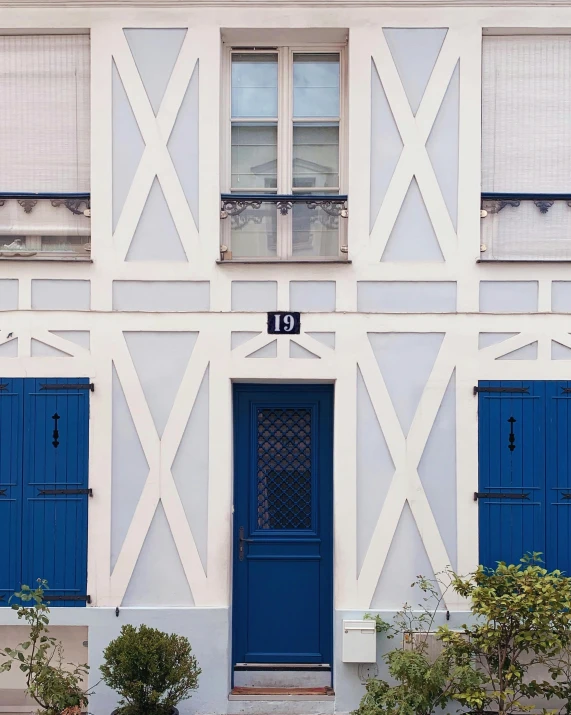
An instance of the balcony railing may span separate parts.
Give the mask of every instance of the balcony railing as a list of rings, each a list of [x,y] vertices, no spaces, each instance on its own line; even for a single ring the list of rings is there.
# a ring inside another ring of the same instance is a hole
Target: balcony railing
[[[480,260],[487,261],[571,261],[571,193],[555,193],[482,192],[481,197],[481,215],[482,219]]]
[[[19,192],[0,192],[0,258],[64,258],[72,260],[84,260],[90,258],[90,194],[82,192],[67,193],[49,192],[41,193]]]
[[[288,215],[294,204],[304,204],[310,209],[320,208],[327,214],[331,216],[347,218],[348,214],[347,201],[348,195],[316,194],[256,194],[221,194],[221,219],[239,215],[247,209],[260,209],[263,204],[275,204],[281,215]]]

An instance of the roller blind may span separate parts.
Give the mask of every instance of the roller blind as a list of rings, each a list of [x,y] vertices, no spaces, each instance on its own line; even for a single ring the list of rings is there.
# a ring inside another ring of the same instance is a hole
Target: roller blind
[[[89,192],[89,94],[90,56],[88,35],[32,35],[28,36],[0,36],[0,192]]]
[[[531,36],[489,36],[484,38],[483,47],[482,104],[482,191],[493,192],[546,193],[550,192],[571,193],[571,36],[535,35]]]

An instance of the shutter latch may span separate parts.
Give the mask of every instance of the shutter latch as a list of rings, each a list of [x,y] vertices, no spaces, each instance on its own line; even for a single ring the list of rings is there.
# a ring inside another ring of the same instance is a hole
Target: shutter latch
[[[474,492],[474,501],[481,499],[497,498],[500,499],[529,499],[529,493],[518,493],[520,494],[512,493],[498,493],[478,492]]]
[[[93,492],[92,488],[87,488],[83,489],[45,489],[39,490],[39,494],[44,495],[87,495],[91,497],[93,496]]]

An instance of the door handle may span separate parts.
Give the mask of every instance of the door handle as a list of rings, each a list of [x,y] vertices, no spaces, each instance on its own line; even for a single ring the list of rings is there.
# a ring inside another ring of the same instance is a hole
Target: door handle
[[[253,539],[249,539],[244,537],[244,527],[240,525],[239,530],[239,561],[243,561],[245,557],[245,550],[244,543],[253,543],[254,541]]]

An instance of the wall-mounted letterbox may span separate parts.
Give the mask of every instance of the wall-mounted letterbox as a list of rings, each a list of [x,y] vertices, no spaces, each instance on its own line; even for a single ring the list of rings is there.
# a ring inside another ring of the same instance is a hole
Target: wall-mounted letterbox
[[[376,662],[376,625],[374,621],[370,620],[343,620],[343,662],[350,663],[372,663]]]

